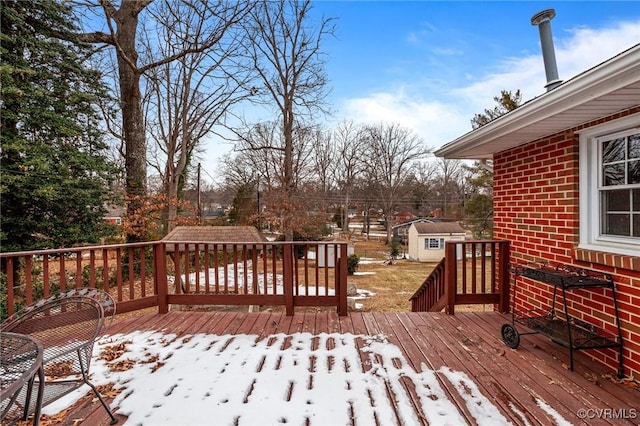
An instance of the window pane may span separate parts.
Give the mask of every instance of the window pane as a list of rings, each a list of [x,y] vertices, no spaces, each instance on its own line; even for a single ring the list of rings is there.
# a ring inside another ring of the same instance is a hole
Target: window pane
[[[615,164],[613,165],[608,165],[603,167],[603,186],[609,186],[620,185],[625,184],[625,169],[624,164]]]
[[[608,235],[629,236],[630,234],[630,214],[606,214],[604,216],[603,233]]]
[[[629,212],[630,208],[630,194],[631,194],[629,190],[615,190],[611,191],[602,191],[602,204],[603,212]]]
[[[640,134],[636,134],[629,136],[628,143],[628,158],[631,159],[636,159],[640,158]]]
[[[640,214],[634,214],[633,217],[633,237],[640,237]]]
[[[640,213],[640,189],[634,189],[633,191],[632,189],[633,197],[633,211],[636,212]]]
[[[614,140],[608,141],[603,143],[602,148],[603,146],[602,160],[604,163],[608,163],[618,161],[623,161],[625,158],[625,138],[619,138]]]
[[[628,164],[628,184],[639,184],[640,182],[640,160],[635,160],[637,161],[630,161]]]

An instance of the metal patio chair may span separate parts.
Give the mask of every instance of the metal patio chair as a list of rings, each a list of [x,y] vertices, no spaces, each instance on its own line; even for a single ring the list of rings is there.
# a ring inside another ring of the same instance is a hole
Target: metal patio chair
[[[93,391],[111,419],[111,425],[118,421],[96,388],[89,380],[89,371],[94,343],[100,336],[105,325],[105,320],[112,321],[115,314],[115,302],[108,293],[95,289],[78,289],[57,294],[27,307],[5,320],[0,326],[1,331],[28,335],[38,340],[44,348],[43,362],[45,379],[42,401],[42,408],[86,383]],[[31,401],[29,405],[33,407],[32,412],[36,410],[36,401]]]

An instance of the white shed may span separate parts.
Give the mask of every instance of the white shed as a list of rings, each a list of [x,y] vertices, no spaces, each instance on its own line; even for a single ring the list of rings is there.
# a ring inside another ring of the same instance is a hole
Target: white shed
[[[426,223],[413,223],[409,229],[408,238],[408,256],[410,260],[415,260],[423,262],[439,262],[445,255],[445,241],[461,241],[465,240],[465,230],[456,222],[444,222]]]
[[[318,250],[317,257],[318,267],[327,267],[331,268],[335,267],[336,251],[339,247],[335,244],[329,244],[325,245],[323,244],[318,246]],[[352,243],[347,241],[335,241],[338,243],[348,243],[347,250],[347,257],[355,253],[355,249]],[[338,252],[338,258],[340,257],[340,253]]]

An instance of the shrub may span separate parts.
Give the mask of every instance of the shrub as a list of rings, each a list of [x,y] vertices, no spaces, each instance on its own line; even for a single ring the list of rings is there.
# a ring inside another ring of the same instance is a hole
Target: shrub
[[[353,275],[357,271],[359,262],[359,257],[355,254],[353,254],[347,257],[347,269],[348,275]]]

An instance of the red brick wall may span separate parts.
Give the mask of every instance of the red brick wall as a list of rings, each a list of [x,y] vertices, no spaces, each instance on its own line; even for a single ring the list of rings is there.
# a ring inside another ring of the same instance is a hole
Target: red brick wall
[[[511,240],[511,263],[542,262],[570,264],[613,274],[616,285],[620,318],[623,331],[625,374],[640,377],[640,257],[616,255],[578,249],[579,235],[579,141],[576,128],[499,153],[494,155],[494,234],[497,239]],[[595,325],[616,332],[611,294],[610,290],[575,290],[567,296],[570,314]],[[551,304],[552,286],[518,277],[516,309],[548,308]],[[580,351],[616,371],[618,366],[617,351],[609,349]],[[635,109],[583,126],[587,127],[637,112],[640,108]]]

